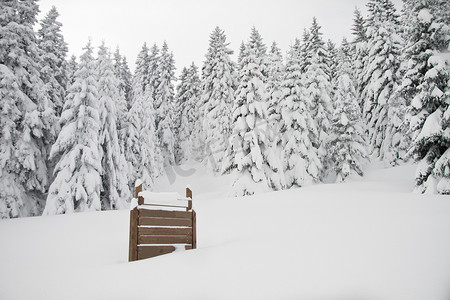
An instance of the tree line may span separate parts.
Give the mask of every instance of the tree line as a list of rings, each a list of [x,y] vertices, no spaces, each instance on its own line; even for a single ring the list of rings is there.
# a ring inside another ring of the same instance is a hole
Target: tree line
[[[0,218],[68,213],[79,211],[118,209],[127,206],[135,181],[140,178],[149,189],[154,188],[155,179],[164,174],[164,167],[200,160],[214,175],[233,174],[232,194],[238,196],[302,186],[327,181],[343,182],[351,175],[363,176],[364,165],[370,158],[396,165],[412,159],[418,161],[415,192],[450,194],[450,82],[449,71],[450,3],[439,0],[404,0],[402,12],[398,13],[390,0],[368,0],[366,17],[355,9],[351,40],[344,39],[339,46],[324,40],[318,21],[314,18],[311,25],[293,43],[284,57],[275,41],[268,47],[256,28],[252,28],[248,40],[241,43],[235,63],[224,31],[217,26],[209,36],[209,45],[201,70],[193,63],[182,69],[179,78],[175,78],[175,60],[165,41],[162,46],[144,44],[137,57],[133,75],[119,48],[112,52],[103,42],[97,50],[88,41],[81,56],[67,58],[68,49],[62,33],[57,10],[54,6],[39,23],[39,30],[33,30],[39,10],[36,1],[2,1],[0,15],[0,146]]]

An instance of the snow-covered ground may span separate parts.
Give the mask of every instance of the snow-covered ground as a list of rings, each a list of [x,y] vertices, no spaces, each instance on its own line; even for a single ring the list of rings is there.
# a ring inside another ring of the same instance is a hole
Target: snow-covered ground
[[[412,194],[415,165],[383,169],[376,166],[369,170],[365,178],[344,184],[318,185],[242,198],[227,198],[227,184],[231,179],[227,177],[214,178],[195,166],[185,166],[157,184],[159,190],[183,193],[184,186],[189,183],[193,190],[198,226],[198,249],[179,252],[128,264],[128,235],[129,211],[112,211],[7,220],[0,220],[0,299],[66,300],[75,299],[270,299],[413,300],[450,300],[450,197]]]

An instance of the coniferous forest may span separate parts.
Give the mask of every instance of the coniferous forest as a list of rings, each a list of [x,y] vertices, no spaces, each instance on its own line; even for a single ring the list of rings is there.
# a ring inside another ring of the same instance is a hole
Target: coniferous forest
[[[237,49],[236,62],[224,31],[217,26],[211,33],[202,66],[187,65],[175,76],[175,59],[167,43],[142,45],[131,73],[129,63],[118,47],[112,52],[105,42],[95,49],[89,40],[80,57],[68,57],[68,46],[63,37],[57,8],[53,7],[42,20],[37,20],[39,8],[37,0],[13,1],[0,2],[0,218],[7,218],[126,208],[129,204],[136,180],[140,178],[151,191],[157,178],[163,175],[166,167],[193,161],[202,162],[215,176],[233,173],[232,194],[238,196],[328,182],[344,182],[351,176],[364,176],[364,166],[370,161],[379,160],[392,165],[417,161],[414,193],[450,194],[450,2],[445,0],[403,0],[403,9],[398,12],[390,0],[367,0],[367,16],[355,9],[351,36],[338,44],[324,40],[319,20],[313,19],[309,28],[304,29],[285,53],[275,43],[265,41],[256,28],[248,28],[249,36]]]

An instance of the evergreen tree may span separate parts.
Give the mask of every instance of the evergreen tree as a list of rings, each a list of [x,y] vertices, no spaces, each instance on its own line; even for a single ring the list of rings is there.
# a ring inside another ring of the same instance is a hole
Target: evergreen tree
[[[135,183],[137,179],[141,180],[141,170],[140,172],[141,164],[141,142],[140,137],[142,126],[142,121],[140,118],[141,112],[143,112],[141,105],[145,103],[142,95],[139,95],[134,101],[127,115],[127,123],[125,145],[125,157],[128,164],[129,176],[129,180],[128,182],[130,189],[134,188]],[[153,188],[154,178],[148,178],[147,182],[144,182],[146,189]],[[152,117],[153,119],[153,114],[150,114]],[[153,109],[150,111],[153,112]]]
[[[68,73],[68,65],[66,61],[66,57],[68,50],[67,45],[64,40],[61,30],[62,24],[57,21],[59,14],[54,6],[40,23],[41,27],[38,31],[38,45],[41,52],[41,58],[43,63],[40,72],[47,89],[49,97],[49,101],[52,103],[55,110],[56,117],[59,118],[63,107],[66,90],[69,82]],[[56,138],[56,135],[59,131],[58,123],[56,121],[54,125],[56,134],[49,136],[46,145],[46,153],[50,153],[50,149]],[[51,174],[54,167],[54,161],[47,161],[47,168]]]
[[[305,73],[310,62],[312,57],[311,44],[311,33],[305,28],[303,33],[302,40],[296,38],[295,41],[293,48],[289,51],[297,51],[300,57],[300,61],[301,73]]]
[[[268,76],[269,62],[267,56],[267,48],[263,41],[262,37],[259,32],[255,27],[252,27],[250,36],[249,40],[249,44],[254,45],[256,55],[261,61],[260,71],[263,76],[263,82],[266,83],[267,81]]]
[[[244,41],[242,41],[240,46],[237,60],[238,70],[237,70],[239,73],[242,68],[242,62],[244,55],[245,50],[246,50],[245,46]]]
[[[174,72],[175,68],[175,62],[174,64],[173,54],[169,52],[166,42],[165,41],[162,48],[158,67],[159,79],[159,84],[156,90],[156,95],[154,101],[156,130],[163,161],[169,165],[173,165],[175,162],[174,150],[175,142],[175,138],[173,126],[173,119],[174,89],[173,81],[175,80]]]
[[[267,172],[267,177],[273,189],[278,190],[283,189],[286,185],[286,184],[283,172],[283,164],[281,160],[282,152],[282,137],[280,133],[282,125],[280,108],[281,110],[280,101],[282,90],[281,85],[284,77],[285,71],[283,63],[283,58],[280,50],[275,42],[273,42],[269,52],[268,59],[269,63],[268,68],[268,78],[266,88],[268,95],[268,104],[267,115],[269,123],[269,128],[267,137],[270,145],[270,151],[268,160],[270,168]]]
[[[113,56],[114,64],[114,73],[116,77],[120,80],[122,64],[122,56],[120,53],[119,47],[117,46]],[[123,84],[123,83],[124,82],[120,83]]]
[[[131,72],[128,64],[126,56],[122,56],[121,71],[120,75],[121,83],[121,87],[124,91],[125,97],[126,102],[129,103],[131,102],[131,97],[132,77]]]
[[[333,96],[335,91],[334,89],[336,84],[337,74],[338,70],[337,70],[339,62],[337,60],[338,53],[338,49],[336,49],[336,45],[330,40],[328,40],[326,45],[326,49],[328,54],[328,68],[330,72],[329,77],[330,75],[330,81],[333,87],[333,91],[332,96]]]
[[[75,73],[77,71],[78,67],[77,59],[75,55],[71,55],[70,59],[67,64],[67,88],[71,86],[74,83]]]
[[[337,68],[336,91],[336,108],[333,115],[332,124],[332,133],[328,147],[330,150],[331,161],[333,162],[333,168],[337,176],[336,182],[344,182],[348,176],[352,174],[363,175],[363,165],[367,158],[366,143],[364,137],[364,129],[362,121],[362,117],[357,100],[357,94],[354,85],[353,73],[351,61],[352,57],[351,52],[351,47],[345,39],[336,58],[339,63]]]
[[[362,112],[364,104],[364,99],[362,95],[365,88],[364,80],[363,79],[365,66],[367,65],[368,50],[366,28],[365,19],[363,18],[359,9],[355,7],[353,22],[352,33],[354,37],[352,42],[353,46],[353,66],[355,73],[355,79],[356,89],[358,97],[358,102]]]
[[[286,73],[281,85],[282,91],[280,101],[282,126],[283,164],[287,188],[306,185],[318,181],[322,167],[320,160],[317,155],[317,149],[313,142],[317,140],[318,134],[317,126],[310,112],[311,103],[310,98],[305,97],[305,90],[302,79],[302,52],[299,51],[300,44],[296,43],[291,49],[286,64]]]
[[[149,88],[147,88],[145,93],[136,98],[130,111],[129,116],[129,124],[127,140],[127,144],[128,156],[128,160],[134,167],[131,177],[130,185],[132,183],[134,188],[134,183],[137,179],[141,179],[145,187],[150,190],[154,188],[154,180],[161,175],[162,169],[161,153],[158,147],[158,141],[156,133],[155,120],[154,102]]]
[[[162,173],[162,162],[158,159],[160,155],[156,133],[154,100],[152,96],[152,87],[148,82],[149,64],[148,49],[145,44],[136,60],[136,64],[132,87],[132,105],[128,113],[127,122],[125,146],[126,151],[125,154],[126,159],[129,164],[129,184],[130,188],[134,188],[134,184],[137,179],[142,180],[146,188],[152,189],[154,186],[154,179]]]
[[[281,92],[281,82],[283,78],[284,74],[284,68],[282,55],[280,50],[275,42],[273,42],[268,56],[268,62],[269,60],[268,69],[267,91],[268,93],[268,117],[273,125],[280,120],[279,111],[279,103]]]
[[[325,49],[325,43],[322,38],[321,28],[317,21],[316,17],[313,17],[313,21],[311,26],[309,30],[309,41],[310,45],[309,50],[313,55],[315,52],[319,52],[319,50]],[[321,55],[325,55],[324,51],[321,51]],[[312,58],[312,55],[308,56]]]
[[[416,174],[416,192],[450,194],[450,137],[449,133],[450,115],[449,105],[450,93],[450,69],[449,62],[445,58],[449,51],[450,33],[449,23],[450,17],[450,6],[446,1],[430,0],[413,1],[407,0],[404,9],[406,23],[405,34],[407,38],[404,58],[407,62],[408,67],[404,75],[402,85],[402,94],[405,99],[412,99],[410,108],[412,113],[410,124],[410,130],[413,140],[411,152],[419,162]]]
[[[177,162],[181,163],[190,159],[199,159],[198,147],[199,139],[197,135],[199,130],[196,126],[201,126],[201,120],[199,120],[199,115],[198,108],[200,93],[200,81],[198,73],[198,69],[193,62],[189,69],[184,68],[180,77],[180,85],[178,86],[177,105],[178,109],[177,118],[177,125],[178,129],[177,134]]]
[[[149,61],[149,68],[148,66],[149,77],[148,75],[150,86],[151,84],[151,89],[150,89],[153,99],[156,99],[156,91],[160,83],[160,77],[161,79],[159,63],[160,65],[160,51],[156,44],[154,44],[150,50]]]
[[[125,108],[128,109],[131,105],[131,100],[132,80],[132,76],[127,63],[126,57],[121,55],[118,47],[117,46],[114,56],[114,72],[116,77],[119,81],[119,90],[123,95],[126,104],[127,104]]]
[[[82,211],[101,210],[100,198],[101,184],[101,159],[99,151],[100,147],[99,143],[100,137],[99,102],[98,98],[96,64],[92,55],[93,51],[90,42],[84,47],[85,52],[81,55],[79,68],[75,75],[75,83],[69,88],[60,121],[61,130],[55,143],[52,147],[50,154],[51,158],[59,154],[60,158],[55,168],[55,178],[50,187],[45,208],[44,215],[61,214]]]
[[[202,84],[201,88],[202,92],[201,99],[201,115],[204,122],[206,145],[207,152],[206,156],[208,168],[215,172],[220,172],[222,161],[230,133],[231,120],[230,119],[234,97],[235,82],[234,77],[234,65],[229,57],[234,53],[228,47],[224,31],[217,26],[210,36],[209,47],[202,71]]]
[[[181,119],[183,116],[183,112],[185,108],[187,99],[185,96],[187,89],[187,75],[188,71],[185,66],[182,70],[180,75],[178,79],[180,83],[178,84],[177,88],[177,94],[175,98],[174,109],[176,110],[173,122],[174,126],[173,125],[173,130],[175,137],[175,161],[178,165],[183,160],[185,160],[184,154],[180,144],[181,144],[180,138],[181,140],[180,131],[182,130],[181,125]]]
[[[324,178],[326,170],[329,168],[331,162],[327,149],[327,145],[329,141],[329,135],[331,128],[331,120],[333,112],[333,103],[332,98],[333,88],[331,84],[331,71],[329,67],[331,65],[328,52],[325,48],[325,43],[321,37],[320,27],[314,17],[310,31],[309,38],[308,55],[309,59],[303,78],[305,89],[305,95],[309,100],[311,105],[309,108],[311,114],[314,118],[318,131],[317,140],[312,140],[318,149],[318,154],[321,164],[324,168],[320,170],[320,179]]]
[[[125,58],[120,55],[119,49],[117,46],[114,56],[114,73],[115,77],[118,81],[118,95],[113,98],[115,102],[116,114],[116,125],[118,134],[119,144],[122,153],[125,153],[125,148],[126,138],[128,123],[128,105],[132,103],[130,98],[131,94],[131,75],[128,67]]]
[[[142,106],[148,75],[148,48],[145,42],[141,50],[138,54],[135,64],[135,69],[132,80],[131,95],[131,101],[129,104],[129,111],[126,124],[128,125],[126,129],[125,148],[125,156],[128,163],[129,175],[129,186],[132,190],[137,179],[142,180],[140,170],[141,166],[140,162],[141,158],[141,142],[140,138],[141,130],[141,121],[139,118],[140,111],[142,110]],[[153,178],[145,183],[146,188],[153,187]]]
[[[134,101],[144,93],[149,82],[148,78],[149,76],[149,50],[145,42],[141,50],[138,54],[136,61],[136,66],[134,74],[132,81],[132,90],[131,88],[132,98],[130,107],[133,105]]]
[[[269,184],[267,180],[265,172],[268,167],[266,153],[268,147],[267,130],[267,120],[266,93],[264,83],[264,75],[261,73],[264,68],[264,62],[258,52],[258,40],[252,39],[254,30],[252,30],[251,40],[246,46],[242,56],[240,76],[241,80],[236,92],[235,102],[233,112],[233,130],[223,163],[223,173],[227,173],[234,170],[236,178],[232,186],[234,196],[252,195],[259,192],[268,190]]]
[[[203,117],[204,117],[201,113],[202,104],[200,100],[201,94],[201,82],[197,66],[193,62],[191,66],[188,70],[188,81],[189,85],[188,94],[192,95],[190,96],[187,107],[189,110],[185,113],[188,117],[186,121],[192,126],[191,136],[189,140],[190,142],[190,153],[189,157],[196,161],[200,161],[204,159],[205,147],[205,131],[203,127]],[[189,149],[189,145],[185,148]]]
[[[367,42],[366,30],[365,21],[359,9],[355,7],[354,13],[354,17],[353,21],[354,21],[352,28],[352,33],[354,37],[353,43]]]
[[[54,5],[41,22],[41,27],[38,32],[39,42],[39,47],[42,52],[43,67],[40,71],[49,93],[50,101],[54,103],[55,109],[58,116],[61,114],[63,103],[68,82],[67,66],[66,59],[68,48],[61,31],[62,24],[56,19],[60,16],[55,6]]]
[[[0,99],[1,103],[0,120],[0,217],[5,218],[34,215],[40,214],[42,205],[38,196],[46,192],[48,185],[48,177],[46,163],[48,143],[53,141],[56,134],[56,119],[54,106],[49,97],[47,88],[40,74],[43,64],[38,47],[38,40],[33,29],[38,11],[38,6],[35,1],[4,1],[0,3]]]
[[[102,209],[114,209],[125,206],[123,201],[131,196],[128,187],[128,173],[127,166],[124,154],[119,145],[119,139],[116,121],[117,117],[116,103],[124,102],[123,96],[119,91],[119,81],[115,75],[113,64],[108,51],[104,43],[99,47],[97,62],[98,88],[100,132],[99,141],[100,147],[99,152],[101,160],[102,171],[101,176],[102,181],[101,198]]]
[[[397,141],[399,137],[393,138],[401,133],[401,127],[406,106],[398,97],[394,97],[394,92],[399,82],[398,73],[400,63],[399,58],[402,45],[399,29],[399,21],[394,6],[390,0],[371,0],[368,4],[369,16],[367,20],[367,46],[369,51],[363,74],[363,84],[362,99],[364,99],[363,114],[365,121],[368,125],[368,133],[370,150],[375,156],[395,164],[398,159],[398,145]]]
[[[273,42],[268,55],[268,77],[266,86],[267,96],[267,105],[268,107],[267,114],[269,125],[267,137],[269,142],[268,160],[270,169],[265,172],[272,188],[276,190],[279,190],[284,188],[286,184],[283,174],[283,165],[281,160],[282,144],[282,137],[280,133],[281,127],[282,125],[280,111],[280,100],[282,92],[281,86],[285,71],[284,68],[282,55],[280,50],[275,42]]]

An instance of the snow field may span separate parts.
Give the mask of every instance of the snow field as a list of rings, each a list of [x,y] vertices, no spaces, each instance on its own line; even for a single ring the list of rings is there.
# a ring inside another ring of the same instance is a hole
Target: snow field
[[[366,299],[445,300],[450,296],[450,197],[411,194],[415,165],[380,170],[378,165],[364,179],[344,184],[319,185],[241,198],[226,198],[225,177],[215,178],[200,170],[190,177],[177,176],[174,185],[163,181],[156,183],[161,190],[182,192],[188,180],[191,184],[198,223],[198,250],[184,251],[128,264],[128,237],[129,211],[114,211],[4,220],[0,221],[0,299],[242,299]]]

